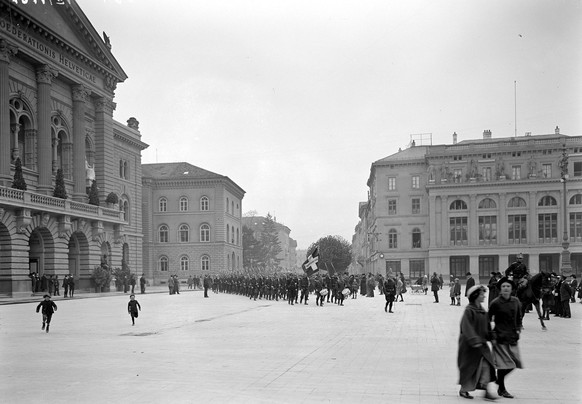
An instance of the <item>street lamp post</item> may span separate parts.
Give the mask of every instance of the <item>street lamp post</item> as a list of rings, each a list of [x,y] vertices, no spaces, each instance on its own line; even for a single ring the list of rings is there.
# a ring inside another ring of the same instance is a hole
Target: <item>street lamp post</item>
[[[561,274],[568,276],[572,274],[572,269],[569,248],[568,226],[567,193],[567,188],[566,186],[568,178],[568,156],[565,143],[563,146],[562,156],[559,163],[561,171],[561,181],[563,184],[563,237],[562,244],[563,250],[561,254]]]

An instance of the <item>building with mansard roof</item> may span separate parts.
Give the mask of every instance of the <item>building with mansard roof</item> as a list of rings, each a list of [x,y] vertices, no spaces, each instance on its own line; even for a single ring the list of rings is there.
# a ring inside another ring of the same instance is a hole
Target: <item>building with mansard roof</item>
[[[214,275],[228,271],[240,270],[242,266],[242,201],[245,191],[227,176],[220,175],[185,162],[176,163],[144,164],[142,168],[143,199],[142,201],[144,238],[143,247],[144,274],[156,285],[165,284],[170,275],[176,275],[183,281],[190,276],[199,277],[208,274]]]
[[[131,117],[125,125],[113,120],[114,100],[116,85],[128,77],[113,55],[109,38],[100,36],[76,2],[18,2],[0,0],[0,294],[13,296],[31,293],[29,274],[36,273],[41,277],[73,275],[78,289],[92,288],[91,271],[103,262],[112,267],[121,267],[123,259],[133,273],[140,274],[142,264],[141,153],[147,146],[141,139],[138,121]],[[63,173],[68,199],[52,197],[58,169]],[[17,159],[21,162],[27,190],[12,188]],[[101,206],[88,205],[87,188],[94,179],[98,185]],[[119,204],[111,207],[103,206],[106,196],[112,193],[118,196]]]
[[[554,134],[503,138],[494,138],[490,131],[485,131],[482,138],[457,142],[457,135],[453,134],[453,143],[442,145],[415,145],[372,163],[368,181],[369,199],[359,204],[359,221],[352,241],[356,265],[362,273],[385,273],[390,269],[414,280],[425,274],[439,273],[448,281],[449,276],[464,278],[468,271],[486,281],[492,272],[504,271],[520,252],[533,273],[540,271],[559,272],[568,265],[563,243],[566,235],[572,274],[582,275],[582,136],[565,136],[556,129]]]

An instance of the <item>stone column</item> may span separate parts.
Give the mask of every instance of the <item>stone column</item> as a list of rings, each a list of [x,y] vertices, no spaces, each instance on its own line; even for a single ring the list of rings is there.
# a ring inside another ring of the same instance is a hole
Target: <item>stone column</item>
[[[17,53],[17,48],[10,45],[3,39],[0,39],[0,185],[6,186],[10,186],[12,182],[10,167],[11,159],[11,145],[10,138],[11,134],[9,108],[9,98],[10,94],[9,79],[9,69],[10,57]]]
[[[469,246],[479,246],[479,233],[480,233],[478,217],[477,208],[476,195],[471,193],[470,198],[469,206],[468,229],[469,232],[468,243]]]
[[[53,189],[52,180],[52,160],[51,129],[51,88],[52,80],[57,77],[58,72],[46,64],[37,69],[36,73],[38,92],[37,98],[38,108],[38,140],[37,147],[39,180],[37,191],[40,193],[49,195]]]
[[[20,124],[16,123],[10,125],[11,139],[11,143],[13,146],[11,149],[11,162],[14,164],[17,158],[20,157],[22,165],[25,166],[25,162],[23,157],[20,152],[18,142],[18,136],[21,126]]]
[[[35,159],[36,141],[37,133],[37,129],[25,129],[25,145],[26,143],[23,165],[32,170],[35,171],[37,170],[37,163]]]
[[[89,92],[85,86],[81,85],[73,86],[73,178],[74,182],[73,199],[77,201],[85,201],[87,197],[86,192],[86,178],[85,155],[85,115],[86,103]]]
[[[60,142],[59,138],[56,137],[51,139],[52,149],[52,175],[56,175],[58,168],[58,150],[59,142]]]
[[[104,200],[107,194],[115,189],[116,183],[115,179],[119,177],[118,170],[118,165],[114,161],[113,117],[112,116],[116,105],[110,98],[101,97],[95,101],[95,121],[94,125],[95,131],[95,160],[94,165],[96,182],[99,188],[100,200]]]

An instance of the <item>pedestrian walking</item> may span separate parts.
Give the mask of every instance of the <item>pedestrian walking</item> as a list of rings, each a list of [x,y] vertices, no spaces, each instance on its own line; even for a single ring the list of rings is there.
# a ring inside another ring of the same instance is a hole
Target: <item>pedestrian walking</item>
[[[43,317],[42,322],[42,326],[41,330],[45,330],[46,327],[46,333],[48,333],[52,316],[57,310],[57,305],[51,300],[51,296],[46,293],[43,297],[44,300],[39,303],[36,308],[37,313],[42,309],[42,313],[41,311]]]
[[[140,292],[141,294],[145,294],[146,284],[145,274],[141,274],[143,275],[140,278]]]
[[[491,339],[491,328],[487,314],[482,305],[485,299],[486,288],[477,284],[467,291],[469,303],[466,307],[461,320],[457,362],[459,371],[460,396],[469,399],[473,398],[468,391],[485,390],[485,399],[493,400],[497,398],[491,393],[491,384],[495,379],[494,358],[487,342]]]
[[[469,297],[467,295],[469,290],[474,286],[475,286],[475,280],[472,276],[470,272],[467,272],[466,274],[467,280],[465,290],[465,297]]]
[[[204,298],[208,298],[208,290],[211,286],[211,282],[209,276],[206,274],[204,277],[203,282],[204,294]]]
[[[562,312],[562,318],[571,318],[570,304],[571,296],[574,294],[572,290],[571,285],[567,280],[566,276],[562,274],[562,281],[560,289],[561,306]]]
[[[461,286],[459,278],[455,278],[453,283],[451,287],[450,295],[451,299],[451,305],[455,305],[460,306],[461,294]]]
[[[129,282],[131,287],[131,294],[134,294],[134,291],[136,283],[136,278],[135,274],[132,274],[131,273]]]
[[[386,279],[383,286],[384,290],[384,294],[386,301],[385,308],[385,312],[393,313],[392,309],[393,307],[393,303],[395,299],[396,295],[396,283],[394,279],[389,275],[387,275]]]
[[[434,272],[432,276],[430,281],[431,285],[431,290],[433,293],[435,301],[432,303],[439,303],[439,299],[438,292],[440,288],[440,281],[436,272]]]
[[[68,281],[69,275],[65,275],[63,279],[62,286],[64,290],[64,297],[68,297],[69,283],[69,279]]]
[[[138,301],[136,300],[135,299],[135,295],[131,293],[130,298],[130,299],[128,303],[128,313],[130,314],[132,322],[132,326],[136,325],[135,324],[135,318],[138,318],[138,308],[140,312],[141,311],[141,307]]]
[[[54,284],[54,295],[56,296],[60,296],[60,282],[58,276],[59,275],[55,275]]]
[[[518,342],[522,327],[521,304],[518,298],[511,295],[516,286],[514,282],[506,276],[498,281],[498,286],[500,293],[498,297],[492,301],[488,311],[489,320],[494,322],[493,335],[493,349],[494,363],[497,370],[497,375],[498,393],[501,397],[508,398],[515,397],[509,393],[506,388],[505,381],[506,376],[512,371],[517,368],[522,368],[522,363],[520,353],[518,347]]]
[[[69,293],[69,297],[72,298],[74,297],[75,287],[75,280],[73,275],[69,275],[68,281]]]

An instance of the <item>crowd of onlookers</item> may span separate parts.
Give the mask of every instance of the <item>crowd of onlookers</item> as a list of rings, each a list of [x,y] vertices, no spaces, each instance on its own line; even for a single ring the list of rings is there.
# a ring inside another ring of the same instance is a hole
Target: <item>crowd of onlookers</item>
[[[31,280],[33,293],[46,293],[53,296],[60,296],[60,288],[62,287],[64,292],[63,297],[73,297],[75,290],[75,278],[71,275],[65,275],[61,283],[58,275],[49,274],[47,277],[46,273],[39,277],[38,273],[35,272],[28,275]]]

